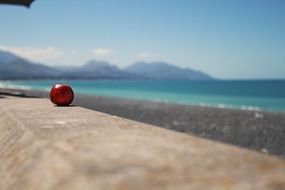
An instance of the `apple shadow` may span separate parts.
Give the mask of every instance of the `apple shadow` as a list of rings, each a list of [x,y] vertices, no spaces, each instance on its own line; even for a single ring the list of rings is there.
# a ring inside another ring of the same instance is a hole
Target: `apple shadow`
[[[63,108],[70,107],[78,107],[75,105],[63,105],[65,106],[58,105],[54,105],[54,107],[65,107]]]

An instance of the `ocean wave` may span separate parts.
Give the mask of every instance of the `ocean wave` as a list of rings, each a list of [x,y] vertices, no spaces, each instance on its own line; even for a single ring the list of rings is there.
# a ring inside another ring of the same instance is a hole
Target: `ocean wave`
[[[19,89],[28,90],[32,90],[32,87],[24,85],[19,85],[13,84],[10,82],[6,82],[6,81],[4,82],[0,82],[0,88],[13,89]]]
[[[254,111],[261,111],[261,108],[254,106],[241,106],[239,107],[243,110]]]
[[[261,111],[263,110],[259,107],[255,106],[250,106],[242,105],[238,106],[227,104],[211,104],[203,102],[199,103],[194,103],[190,105],[195,105],[203,107],[211,107],[225,109],[237,109],[251,111]]]

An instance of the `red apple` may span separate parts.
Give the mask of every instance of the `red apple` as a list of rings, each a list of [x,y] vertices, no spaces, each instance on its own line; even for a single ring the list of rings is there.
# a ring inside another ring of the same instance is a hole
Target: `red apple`
[[[65,84],[57,84],[53,86],[50,92],[50,101],[59,106],[67,106],[71,104],[74,98],[74,93],[71,87]]]

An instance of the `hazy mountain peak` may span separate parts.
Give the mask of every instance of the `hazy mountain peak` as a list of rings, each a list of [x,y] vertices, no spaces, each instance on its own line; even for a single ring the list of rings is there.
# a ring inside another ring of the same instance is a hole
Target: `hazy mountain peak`
[[[17,56],[11,53],[6,51],[0,50],[0,63],[7,63],[11,62],[20,58],[20,57]]]
[[[212,77],[202,72],[193,70],[188,68],[183,68],[164,62],[153,62],[149,63],[143,62],[137,62],[125,68],[126,71],[138,74],[149,78],[160,79],[165,79],[186,80],[209,80],[213,79]]]
[[[118,67],[109,63],[110,62],[103,61],[92,60],[88,61],[88,62],[84,64],[82,68],[85,69],[93,70],[94,69],[118,69]]]
[[[111,65],[109,62],[105,61],[94,60],[90,60],[83,65],[95,65],[93,64],[98,65]]]

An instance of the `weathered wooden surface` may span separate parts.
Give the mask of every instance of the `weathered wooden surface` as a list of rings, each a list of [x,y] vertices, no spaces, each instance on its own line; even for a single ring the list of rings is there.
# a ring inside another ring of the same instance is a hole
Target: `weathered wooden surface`
[[[61,189],[71,190],[106,189],[174,189],[221,190],[225,189],[236,190],[258,189],[271,190],[285,190],[285,161],[277,158],[268,156],[236,147],[210,141],[136,122],[85,109],[77,107],[54,107],[47,99],[19,98],[0,98],[0,189],[42,190]]]

